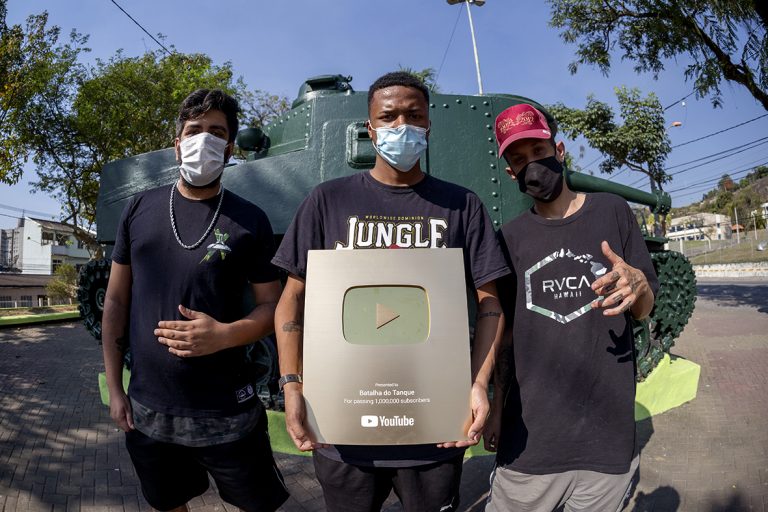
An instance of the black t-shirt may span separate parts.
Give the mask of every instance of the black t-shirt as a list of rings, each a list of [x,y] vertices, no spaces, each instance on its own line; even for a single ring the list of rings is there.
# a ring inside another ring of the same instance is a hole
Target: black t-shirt
[[[262,210],[226,189],[216,226],[198,248],[189,251],[180,246],[172,231],[169,208],[170,186],[165,186],[137,194],[126,205],[119,225],[112,257],[115,262],[131,266],[132,278],[129,342],[132,354],[132,371],[129,394],[140,403],[158,412],[180,416],[203,417],[229,416],[258,405],[245,362],[245,347],[230,348],[207,356],[182,358],[169,353],[167,347],[159,343],[153,332],[160,320],[185,320],[178,311],[178,304],[207,314],[221,322],[230,323],[247,315],[244,298],[251,284],[269,282],[279,279],[279,271],[269,262],[274,250],[273,234],[268,219]],[[201,237],[213,219],[220,196],[200,201],[186,199],[177,190],[174,196],[174,212],[179,235],[184,244],[191,245]]]
[[[596,296],[589,285],[612,268],[601,249],[601,241],[606,240],[616,254],[645,274],[655,295],[659,286],[649,255],[632,211],[624,200],[612,194],[587,194],[582,209],[567,218],[548,220],[529,211],[503,226],[500,235],[513,274],[498,283],[508,326],[513,325],[514,378],[506,400],[497,462],[516,471],[531,474],[546,474],[574,470],[587,470],[615,474],[627,472],[635,450],[634,398],[635,394],[635,366],[630,314],[609,317],[589,307]]]
[[[316,249],[407,248],[462,248],[464,253],[465,275],[468,285],[477,288],[509,272],[495,236],[490,219],[482,203],[474,193],[460,186],[426,175],[423,180],[411,187],[398,187],[381,184],[366,171],[321,184],[312,191],[299,208],[273,260],[274,264],[297,276],[305,277],[308,250]],[[360,465],[391,467],[412,466],[450,458],[463,450],[437,448],[433,445],[411,445],[407,446],[338,446],[320,451],[324,456]]]

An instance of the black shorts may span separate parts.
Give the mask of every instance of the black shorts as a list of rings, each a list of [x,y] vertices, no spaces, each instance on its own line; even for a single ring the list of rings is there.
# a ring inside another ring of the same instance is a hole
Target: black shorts
[[[223,500],[246,511],[274,511],[289,497],[282,476],[275,464],[268,437],[266,413],[262,417],[254,430],[244,438],[233,442],[203,447],[190,447],[157,441],[136,430],[126,433],[126,445],[140,481],[144,497],[151,506],[160,511],[173,509],[204,493],[209,487],[208,473],[212,476]]]
[[[403,468],[380,468],[358,466],[333,460],[315,452],[313,457],[316,475],[322,487],[327,510],[331,512],[378,512],[393,489],[402,503],[405,512],[423,512],[454,511],[458,510],[460,482],[463,465],[463,454],[447,460],[425,465]]]

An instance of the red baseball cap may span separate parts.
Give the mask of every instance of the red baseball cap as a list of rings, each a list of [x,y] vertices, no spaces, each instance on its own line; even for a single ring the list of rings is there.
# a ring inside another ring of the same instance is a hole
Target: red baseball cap
[[[528,104],[518,104],[506,109],[496,118],[495,125],[495,134],[499,147],[498,154],[500,158],[509,145],[517,140],[526,138],[549,139],[552,135],[545,117],[539,110]]]

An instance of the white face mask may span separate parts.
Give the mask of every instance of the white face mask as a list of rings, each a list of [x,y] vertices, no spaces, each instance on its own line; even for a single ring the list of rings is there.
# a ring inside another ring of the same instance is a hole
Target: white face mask
[[[179,144],[181,159],[180,172],[184,180],[191,185],[199,187],[209,185],[221,175],[225,162],[225,150],[228,142],[207,132],[204,132],[182,139]]]
[[[395,128],[384,127],[380,128],[371,128],[378,134],[374,147],[378,154],[398,171],[409,172],[419,160],[421,156],[427,148],[427,129],[407,124],[402,124]]]

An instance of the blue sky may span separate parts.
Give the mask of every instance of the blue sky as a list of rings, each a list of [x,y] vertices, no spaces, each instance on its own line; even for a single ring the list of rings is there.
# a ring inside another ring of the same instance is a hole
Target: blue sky
[[[302,81],[309,76],[336,73],[353,76],[352,86],[357,90],[366,90],[375,77],[401,66],[438,69],[438,84],[444,93],[477,94],[477,86],[468,21],[464,5],[449,6],[445,0],[270,0],[222,0],[215,2],[168,0],[116,0],[152,34],[165,34],[165,43],[184,53],[206,52],[217,64],[230,60],[236,73],[244,78],[248,86],[294,98]],[[557,31],[549,26],[549,5],[539,0],[488,0],[484,6],[472,8],[485,93],[511,93],[530,97],[544,104],[558,102],[582,109],[589,93],[610,104],[615,104],[614,86],[638,86],[645,94],[655,92],[664,106],[675,104],[666,111],[668,124],[679,120],[683,125],[669,129],[673,147],[768,113],[739,85],[722,84],[724,108],[714,109],[708,99],[687,98],[684,105],[674,102],[692,92],[692,85],[682,79],[688,57],[669,62],[659,81],[633,72],[631,63],[615,59],[609,77],[591,67],[582,67],[575,76],[568,72],[576,47],[562,42]],[[110,58],[119,48],[132,57],[158,46],[109,0],[8,0],[8,24],[21,23],[28,15],[48,10],[50,23],[61,26],[63,35],[74,29],[90,35],[88,59]],[[750,166],[768,162],[768,144],[763,144],[678,175],[665,188],[672,192],[674,207],[699,200],[708,187],[700,182],[729,172],[739,179]],[[743,126],[672,150],[666,165],[674,166],[754,141],[768,134],[768,116]],[[30,195],[29,182],[35,178],[31,167],[17,186],[0,186],[0,227],[11,227],[20,212],[6,207],[58,214],[57,202],[41,194]],[[635,172],[623,172],[614,180],[648,189],[647,181]],[[578,163],[597,172],[600,153],[588,147]],[[565,141],[576,156],[583,141]],[[676,167],[669,172],[684,170],[698,163]]]

